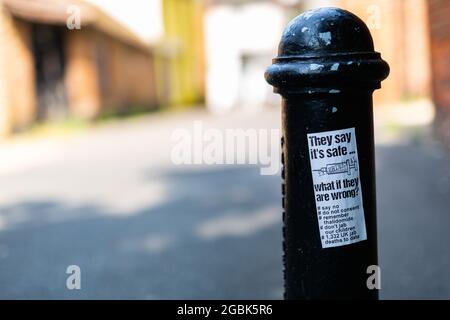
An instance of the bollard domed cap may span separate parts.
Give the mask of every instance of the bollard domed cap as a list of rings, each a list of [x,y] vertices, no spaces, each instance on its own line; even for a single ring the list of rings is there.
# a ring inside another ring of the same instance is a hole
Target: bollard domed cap
[[[350,12],[337,8],[322,8],[308,11],[294,18],[286,27],[280,42],[278,56],[306,55],[304,54],[315,55],[334,53],[361,52],[374,52],[373,41],[369,30],[362,20]]]
[[[337,8],[321,8],[307,11],[293,19],[285,29],[279,45],[278,56],[273,61],[273,65],[268,68],[265,75],[268,82],[274,86],[274,91],[282,94],[322,92],[335,93],[363,88],[371,90],[380,88],[380,83],[389,75],[389,66],[374,49],[372,37],[369,30],[363,21],[355,15],[345,10]]]

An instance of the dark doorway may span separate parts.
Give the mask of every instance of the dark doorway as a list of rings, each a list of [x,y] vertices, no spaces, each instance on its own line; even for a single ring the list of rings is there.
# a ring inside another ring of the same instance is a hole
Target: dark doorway
[[[57,26],[35,24],[33,27],[33,48],[35,61],[36,81],[38,104],[37,121],[43,121],[48,120],[57,121],[66,118],[68,114],[68,106],[64,83],[65,56],[64,51],[64,28]]]

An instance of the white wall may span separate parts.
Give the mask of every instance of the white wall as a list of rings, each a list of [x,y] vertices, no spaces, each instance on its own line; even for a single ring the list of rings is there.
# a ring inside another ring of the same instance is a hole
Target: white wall
[[[324,7],[336,7],[339,3],[339,1],[335,0],[305,0],[304,3],[305,9],[310,10],[308,9],[312,9]]]
[[[207,10],[205,18],[205,34],[207,67],[206,88],[206,100],[208,109],[215,113],[225,113],[237,107],[242,108],[250,108],[264,104],[269,96],[271,89],[264,81],[264,71],[271,62],[271,58],[275,57],[278,44],[285,22],[284,10],[278,4],[266,2],[251,2],[247,4],[237,6],[229,4],[220,4],[212,6]],[[243,62],[243,56],[247,57],[245,66]]]
[[[162,0],[84,0],[95,5],[100,8],[112,17],[128,28],[146,42],[151,43],[159,40],[163,36],[164,28],[162,10]]]

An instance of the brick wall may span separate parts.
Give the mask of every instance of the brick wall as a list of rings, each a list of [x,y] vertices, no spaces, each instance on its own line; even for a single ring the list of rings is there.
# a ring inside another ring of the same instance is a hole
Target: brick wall
[[[436,126],[437,132],[450,146],[450,1],[446,0],[429,0],[428,3],[430,22],[431,48],[432,63],[433,79],[433,99],[436,106]]]
[[[8,103],[8,94],[6,86],[7,84],[7,78],[6,63],[5,59],[7,54],[8,49],[8,45],[6,39],[7,18],[4,15],[4,9],[0,2],[0,34],[5,36],[0,37],[0,137],[7,135],[10,130],[10,119]]]
[[[14,131],[24,129],[31,125],[35,118],[36,104],[34,62],[32,52],[30,25],[20,20],[14,18],[5,10],[0,6],[0,90],[0,136],[6,135]]]
[[[87,119],[92,119],[104,113],[114,113],[131,111],[131,109],[149,109],[157,105],[157,100],[154,77],[154,72],[152,55],[149,49],[136,47],[118,40],[106,34],[93,29],[86,28],[81,31],[66,31],[66,43],[67,67],[65,79],[71,113],[77,117]]]
[[[64,47],[65,63],[64,84],[68,99],[68,105],[71,116],[84,119],[93,119],[104,113],[128,112],[133,108],[148,109],[155,107],[158,102],[155,85],[153,56],[150,49],[139,43],[128,42],[92,27],[86,27],[80,30],[65,30],[64,35]],[[0,137],[6,136],[16,131],[28,128],[36,121],[38,105],[36,83],[35,60],[33,52],[32,23],[15,17],[0,3]]]
[[[383,90],[377,90],[374,95],[375,103],[395,103],[405,99],[430,96],[430,86],[431,78],[429,48],[429,32],[426,0],[338,0],[338,6],[345,8],[359,16],[368,25],[373,37],[376,51],[381,52],[383,58],[390,64],[391,70],[389,77],[382,84]]]
[[[153,56],[149,49],[139,49],[125,43],[119,42],[101,33],[96,33],[96,48],[98,64],[100,86],[103,106],[110,110],[104,110],[113,112],[122,111],[126,111],[132,109],[149,109],[153,107],[157,104],[157,99],[154,74],[154,63]]]
[[[81,31],[66,31],[65,36],[65,50],[66,60],[65,83],[69,106],[71,115],[83,119],[89,119],[93,118],[99,114],[101,107],[101,101],[100,90],[98,80],[98,75],[97,64],[95,56],[95,42],[93,30],[86,30]]]

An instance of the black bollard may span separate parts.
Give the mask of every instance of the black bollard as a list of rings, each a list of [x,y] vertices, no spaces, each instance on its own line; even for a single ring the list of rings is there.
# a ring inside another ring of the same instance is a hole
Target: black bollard
[[[378,290],[367,287],[368,267],[377,264],[376,202],[375,186],[373,108],[372,93],[389,74],[389,66],[374,49],[372,37],[364,22],[350,12],[336,8],[321,8],[303,13],[290,22],[282,35],[278,55],[265,73],[266,79],[282,97],[282,113],[283,133],[282,142],[283,214],[285,299],[378,299]]]

